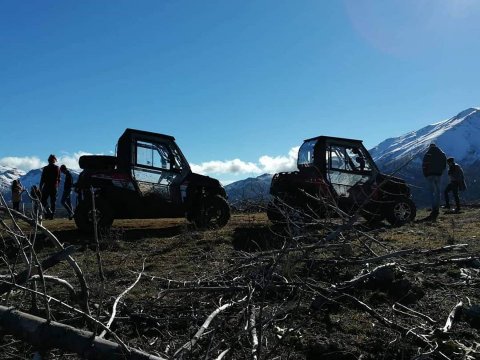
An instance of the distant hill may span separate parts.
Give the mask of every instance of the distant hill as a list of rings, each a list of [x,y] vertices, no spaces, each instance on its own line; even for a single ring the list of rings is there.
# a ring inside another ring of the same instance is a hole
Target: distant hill
[[[228,197],[229,202],[234,206],[241,208],[249,205],[249,203],[267,203],[269,199],[269,192],[271,180],[273,176],[272,174],[264,174],[257,177],[252,177],[232,183],[226,186],[225,187]]]

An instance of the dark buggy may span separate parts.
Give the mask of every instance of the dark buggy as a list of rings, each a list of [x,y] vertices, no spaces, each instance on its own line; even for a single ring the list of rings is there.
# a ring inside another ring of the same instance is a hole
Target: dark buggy
[[[78,228],[82,230],[91,231],[93,227],[93,206],[94,204],[98,226],[105,228],[110,227],[114,219],[127,218],[168,218],[184,216],[199,227],[221,227],[227,224],[230,217],[230,209],[226,199],[226,193],[218,180],[192,172],[188,163],[172,136],[131,129],[127,129],[119,139],[115,156],[82,156],[78,162],[82,170],[76,185],[78,196],[78,205],[75,212],[75,221]],[[92,194],[95,200],[93,205]]]
[[[273,201],[269,205],[267,213],[270,220],[274,222],[282,222],[290,215],[301,216],[305,219],[332,216],[336,213],[337,208],[348,214],[353,214],[357,212],[370,222],[378,222],[385,219],[391,224],[396,226],[401,225],[413,220],[416,215],[416,207],[411,198],[410,188],[405,181],[399,178],[381,173],[361,141],[357,140],[323,136],[305,140],[299,150],[297,163],[298,171],[278,173],[272,178],[270,193],[273,197]]]

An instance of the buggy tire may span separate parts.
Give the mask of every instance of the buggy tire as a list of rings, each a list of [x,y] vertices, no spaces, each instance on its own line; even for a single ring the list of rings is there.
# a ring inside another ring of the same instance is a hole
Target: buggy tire
[[[389,223],[393,226],[401,226],[405,224],[414,220],[416,215],[416,207],[414,203],[411,199],[405,198],[399,198],[394,201],[391,205],[387,207],[386,212],[386,218]]]
[[[88,233],[93,233],[94,229],[93,217],[92,204],[90,201],[81,201],[76,208],[75,211],[74,219],[77,227],[80,231]],[[97,229],[106,229],[110,228],[114,220],[113,211],[110,205],[106,200],[100,198],[97,199],[95,204],[97,213]]]
[[[228,203],[225,198],[220,195],[215,195],[211,196],[207,196],[197,208],[192,219],[193,223],[199,228],[220,228],[225,226],[228,222],[230,218],[230,207]]]

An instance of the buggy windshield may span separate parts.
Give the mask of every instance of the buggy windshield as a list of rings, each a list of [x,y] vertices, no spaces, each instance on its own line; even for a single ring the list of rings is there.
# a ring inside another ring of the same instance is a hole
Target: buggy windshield
[[[310,140],[303,143],[299,150],[297,164],[299,168],[301,167],[305,167],[312,166],[314,163],[314,151],[317,141],[315,138],[314,140]]]

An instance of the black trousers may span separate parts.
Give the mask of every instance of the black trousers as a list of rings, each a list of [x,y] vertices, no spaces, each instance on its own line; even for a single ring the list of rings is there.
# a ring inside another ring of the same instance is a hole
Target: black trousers
[[[449,192],[452,192],[455,202],[456,208],[458,209],[460,208],[459,191],[459,184],[454,182],[450,182],[447,186],[444,191],[445,203],[446,207],[450,207],[449,196]]]
[[[73,215],[72,205],[71,204],[71,190],[64,190],[61,199],[61,203],[68,212],[68,215],[71,216]]]
[[[44,187],[42,190],[42,197],[41,202],[45,210],[46,214],[46,215],[53,216],[55,212],[56,206],[57,192],[57,188],[55,187]],[[50,198],[50,206],[48,206],[48,201]]]

